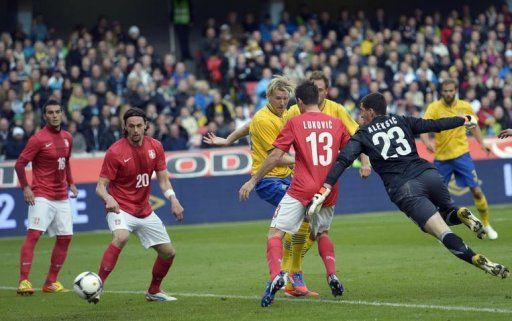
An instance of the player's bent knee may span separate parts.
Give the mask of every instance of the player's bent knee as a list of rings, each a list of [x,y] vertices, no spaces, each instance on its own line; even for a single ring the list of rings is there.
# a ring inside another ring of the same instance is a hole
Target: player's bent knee
[[[123,248],[126,244],[128,242],[129,236],[129,232],[127,231],[116,230],[113,234],[113,238],[112,243],[119,248]]]

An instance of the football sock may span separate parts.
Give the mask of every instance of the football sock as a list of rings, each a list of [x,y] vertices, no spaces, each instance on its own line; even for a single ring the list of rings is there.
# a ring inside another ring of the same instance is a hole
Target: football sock
[[[281,266],[281,270],[284,271],[289,272],[291,267],[292,246],[292,235],[289,233],[285,233],[283,240],[283,256]]]
[[[108,276],[114,268],[118,259],[121,249],[111,243],[104,253],[98,273],[98,274],[101,279],[104,284],[106,282],[105,281]]]
[[[67,255],[67,251],[72,238],[71,235],[56,236],[55,244],[52,253],[50,267],[45,284],[50,284],[56,282],[58,274],[61,268],[65,261]]]
[[[458,208],[455,208],[451,210],[445,216],[445,221],[449,226],[458,225],[462,223],[462,222],[458,216],[457,214],[458,210]]]
[[[160,292],[160,285],[163,279],[167,274],[173,262],[173,258],[166,260],[162,259],[158,254],[152,270],[152,278],[150,286],[148,290],[149,294],[155,294]]]
[[[482,198],[478,199],[475,198],[474,200],[476,207],[480,214],[481,220],[484,226],[489,226],[490,222],[489,221],[488,204],[485,195],[482,194]]]
[[[323,234],[317,239],[319,255],[320,255],[324,263],[326,271],[327,276],[331,275],[336,273],[335,258],[334,246],[330,238],[327,234]]]
[[[310,230],[310,226],[309,222],[302,222],[298,232],[292,236],[292,249],[291,262],[291,266],[288,273],[294,273],[302,271],[303,251],[309,237]]]
[[[35,246],[39,238],[43,232],[38,230],[29,229],[27,232],[26,237],[20,251],[20,277],[19,281],[21,281],[29,278],[29,275],[33,259],[34,251]]]
[[[462,260],[472,264],[472,258],[475,254],[472,249],[467,246],[461,238],[452,232],[449,231],[442,234],[439,239],[448,250],[453,254]]]
[[[307,253],[314,243],[315,241],[310,238],[308,234],[308,236],[306,240],[306,244],[305,242],[304,246],[302,250],[302,257],[303,259],[306,253]]]
[[[281,271],[281,263],[283,251],[283,247],[281,237],[277,236],[273,236],[267,240],[267,248],[266,257],[271,279],[278,275]]]

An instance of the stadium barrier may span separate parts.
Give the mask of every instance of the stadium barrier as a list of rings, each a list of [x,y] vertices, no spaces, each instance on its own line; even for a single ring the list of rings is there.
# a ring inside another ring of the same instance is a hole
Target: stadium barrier
[[[185,210],[184,224],[193,224],[268,219],[273,215],[273,207],[264,202],[253,192],[248,202],[238,202],[238,191],[242,184],[248,179],[251,165],[249,147],[230,148],[179,152],[166,154],[167,167],[171,176],[175,190]],[[512,203],[512,139],[506,140],[487,139],[487,143],[493,151],[489,156],[479,148],[477,143],[470,139],[471,154],[475,162],[479,178],[490,204]],[[72,158],[71,163],[73,174],[79,190],[78,198],[71,200],[75,231],[85,231],[107,229],[104,205],[94,193],[103,158],[97,156],[84,158]],[[340,179],[340,192],[336,210],[337,214],[359,213],[379,211],[396,210],[395,206],[390,202],[379,177],[374,173],[366,180],[359,179],[358,169],[349,168]],[[0,163],[0,237],[24,235],[27,224],[27,208],[15,174],[13,162]],[[164,198],[159,189],[157,182],[152,180],[152,194],[150,200],[155,211],[165,223],[171,225],[176,224],[170,212],[170,204]],[[460,205],[472,205],[472,199],[468,188],[460,188],[452,181],[449,188],[456,203]],[[422,143],[416,143],[421,156],[432,161],[432,155],[428,153]],[[27,177],[31,180],[31,170],[27,169]]]

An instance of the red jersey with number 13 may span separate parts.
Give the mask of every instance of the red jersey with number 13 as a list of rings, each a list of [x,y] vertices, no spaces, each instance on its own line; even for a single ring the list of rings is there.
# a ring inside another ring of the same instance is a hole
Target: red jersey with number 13
[[[101,171],[100,176],[109,179],[109,194],[116,200],[123,211],[136,217],[142,218],[150,215],[152,211],[149,201],[151,189],[151,177],[154,171],[161,171],[166,169],[165,154],[161,143],[157,140],[144,135],[142,146],[135,146],[130,143],[127,138],[123,138],[117,141],[107,150]]]
[[[344,147],[351,137],[346,128],[340,120],[329,116],[320,112],[308,112],[292,118],[286,124],[278,136],[273,145],[287,153],[293,144],[295,152],[295,169],[290,187],[287,192],[289,195],[298,200],[304,205],[308,205],[314,195],[321,187],[330,169],[336,160],[340,149]],[[336,184],[324,203],[324,206],[333,206],[338,196],[338,184]]]

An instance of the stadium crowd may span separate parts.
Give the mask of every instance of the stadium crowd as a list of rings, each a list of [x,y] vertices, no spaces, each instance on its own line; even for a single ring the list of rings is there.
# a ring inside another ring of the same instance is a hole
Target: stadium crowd
[[[459,81],[460,87],[459,97],[470,102],[479,119],[479,125],[486,136],[493,136],[512,125],[512,15],[507,5],[499,7],[491,6],[482,12],[472,12],[468,5],[457,8],[445,16],[438,12],[428,14],[419,9],[391,20],[382,8],[373,13],[343,9],[338,12],[313,13],[306,4],[295,17],[283,10],[279,24],[273,24],[268,14],[260,22],[252,12],[241,17],[237,12],[230,12],[222,23],[212,18],[207,20],[196,48],[193,60],[181,61],[169,53],[159,55],[136,25],[125,31],[119,22],[102,16],[92,28],[78,27],[65,39],[57,38],[41,16],[34,18],[31,34],[25,34],[20,26],[14,31],[0,34],[0,159],[16,159],[28,140],[41,126],[41,107],[51,97],[60,101],[65,108],[65,127],[74,137],[73,152],[78,153],[104,151],[122,135],[120,117],[131,105],[145,109],[150,123],[148,134],[160,140],[167,151],[211,147],[202,143],[202,136],[211,131],[224,138],[236,128],[247,123],[255,112],[266,104],[265,90],[273,74],[283,74],[295,81],[307,77],[310,72],[320,70],[330,79],[329,98],[344,105],[357,118],[359,100],[368,93],[379,91],[385,95],[390,114],[421,116],[430,102],[438,99],[438,83],[450,77]]]

